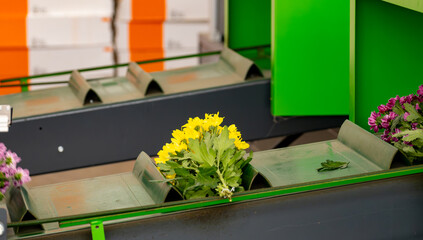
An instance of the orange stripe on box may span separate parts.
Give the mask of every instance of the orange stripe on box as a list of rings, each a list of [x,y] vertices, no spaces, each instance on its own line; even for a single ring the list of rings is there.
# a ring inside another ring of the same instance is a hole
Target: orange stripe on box
[[[17,77],[28,76],[28,49],[24,48],[19,49],[0,49],[0,79],[10,78]],[[21,92],[21,87],[0,87],[0,95],[8,94],[17,93]],[[20,81],[14,81],[12,82],[4,83],[0,83],[5,85],[16,84],[20,84]]]
[[[165,0],[132,0],[132,20],[137,21],[164,21],[165,19],[165,10],[166,12]]]
[[[0,31],[1,35],[0,40],[0,47],[5,48],[3,47],[10,48],[26,48],[26,16],[4,16],[0,15]]]
[[[134,49],[161,49],[163,46],[163,23],[160,22],[156,23],[150,23],[130,22],[129,25],[129,48]]]
[[[164,57],[164,53],[163,49],[155,49],[151,50],[130,50],[130,57],[131,61],[142,61],[146,60],[159,59]],[[143,64],[139,66],[146,71],[149,72],[163,71],[164,67],[164,62],[157,62],[155,63]]]
[[[0,0],[0,16],[13,16],[26,17],[27,13],[28,6],[27,5],[27,0]]]

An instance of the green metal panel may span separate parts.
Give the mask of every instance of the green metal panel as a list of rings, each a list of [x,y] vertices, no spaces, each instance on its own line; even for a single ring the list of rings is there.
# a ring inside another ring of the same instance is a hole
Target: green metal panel
[[[388,2],[401,6],[417,11],[418,11],[423,13],[423,1],[421,0],[382,0]]]
[[[226,0],[226,13],[225,40],[228,47],[233,48],[246,47],[260,45],[267,45],[271,43],[271,0]],[[270,69],[270,48],[265,51],[267,57],[259,56],[255,50],[243,52],[242,55],[255,61],[258,66],[263,69]]]
[[[356,25],[355,32],[356,36],[355,55],[355,77],[350,80],[355,83],[355,91],[352,96],[356,100],[351,103],[355,105],[355,112],[352,113],[351,119],[365,129],[369,129],[367,122],[371,111],[377,110],[377,106],[387,103],[388,99],[397,95],[407,95],[411,93],[416,93],[418,86],[423,84],[423,50],[422,46],[423,38],[423,14],[418,12],[379,0],[356,0]]]
[[[350,1],[320,0],[283,1],[272,0],[272,87],[271,91],[272,113],[277,116],[312,115],[345,115],[349,112],[348,108],[349,104],[348,96],[349,88],[348,84],[349,74],[349,47]]]

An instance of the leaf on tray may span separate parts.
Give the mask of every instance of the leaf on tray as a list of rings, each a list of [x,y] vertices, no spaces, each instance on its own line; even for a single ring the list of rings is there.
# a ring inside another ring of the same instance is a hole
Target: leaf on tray
[[[321,165],[323,167],[318,168],[317,171],[320,172],[326,171],[330,171],[338,169],[344,169],[348,167],[349,163],[350,162],[346,162],[334,161],[328,159],[326,162],[322,162]]]

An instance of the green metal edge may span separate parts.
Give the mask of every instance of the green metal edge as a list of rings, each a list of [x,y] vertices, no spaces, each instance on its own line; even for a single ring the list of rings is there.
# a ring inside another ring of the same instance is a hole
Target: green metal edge
[[[101,221],[94,221],[90,223],[91,227],[92,239],[95,240],[105,240],[105,236],[103,222]]]
[[[271,78],[271,84],[270,99],[271,107],[270,105],[272,115],[274,115],[275,109],[275,103],[274,99],[275,95],[274,90],[275,92],[274,81],[275,81],[273,77],[274,75],[275,77],[275,72],[274,59],[276,54],[275,33],[275,0],[271,0],[271,47],[270,45],[271,51]]]
[[[423,173],[423,166],[415,166],[367,174],[363,174],[350,177],[333,179],[330,181],[324,181],[312,182],[305,184],[294,185],[281,187],[261,189],[243,192],[234,195],[231,202],[227,199],[221,199],[216,197],[198,200],[180,201],[142,207],[114,210],[100,213],[95,213],[72,216],[20,222],[13,222],[8,224],[8,227],[27,226],[38,224],[53,222],[59,222],[61,228],[90,224],[94,221],[109,221],[155,214],[162,213],[169,213],[181,211],[194,210],[200,208],[224,204],[231,204],[239,202],[255,200],[271,197],[277,197],[286,195],[318,190],[367,182],[378,180],[409,175]]]
[[[46,77],[58,76],[63,75],[70,74],[74,71],[72,70],[68,71],[63,71],[44,74],[18,77],[14,78],[0,79],[0,87],[12,87],[19,86],[36,85],[34,84],[2,85],[2,83],[10,82],[15,81],[23,81],[23,80],[39,78]],[[222,51],[213,51],[209,52],[194,54],[184,55],[172,57],[163,58],[147,60],[143,61],[137,61],[136,64],[144,64],[182,59],[189,58],[197,57],[201,57],[220,54]],[[128,66],[129,62],[128,63],[124,63],[112,65],[108,65],[96,67],[78,69],[79,72],[85,72],[101,70],[106,69],[124,67]],[[239,48],[231,49],[237,52],[241,52],[244,51],[257,49],[270,47],[268,44],[266,45],[255,46]],[[54,83],[67,83],[67,81],[62,81]],[[93,80],[99,80],[98,78]],[[42,84],[44,85],[47,83]]]
[[[356,19],[356,0],[350,0],[350,55],[349,84],[349,120],[355,123],[355,97],[356,93],[355,88],[355,45],[356,23],[355,25]]]
[[[361,175],[349,178],[343,178],[337,179],[327,182],[318,182],[301,185],[297,185],[278,188],[269,188],[265,190],[258,191],[244,192],[234,196],[232,199],[232,203],[266,198],[286,195],[330,188],[378,180],[414,174],[423,173],[423,166],[413,167],[404,169],[372,174]],[[178,212],[179,211],[194,210],[200,208],[223,204],[231,204],[228,199],[212,198],[214,199],[183,203],[182,202],[170,205],[164,204],[155,208],[146,209],[137,211],[115,214],[83,218],[60,222],[60,228],[89,224],[94,220],[103,221],[108,221],[117,220],[125,218],[144,216],[153,214]]]
[[[224,0],[224,46],[227,47],[229,46],[229,0]]]
[[[423,3],[420,1],[422,0],[381,0],[383,1],[400,6],[406,8],[422,13],[423,13]]]

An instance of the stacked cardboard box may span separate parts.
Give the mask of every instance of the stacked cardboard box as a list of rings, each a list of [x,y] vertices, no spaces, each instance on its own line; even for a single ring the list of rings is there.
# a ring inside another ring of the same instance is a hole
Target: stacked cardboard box
[[[139,61],[199,53],[199,37],[200,33],[211,32],[211,19],[213,8],[214,0],[157,0],[153,1],[147,0],[119,0],[118,5],[115,24],[116,28],[116,45],[118,60],[119,64],[131,61]],[[166,69],[195,65],[199,63],[199,58],[189,58],[187,59],[147,64],[141,66],[147,71],[160,71]]]
[[[3,35],[0,39],[0,79],[76,69],[96,66],[113,64],[112,37],[111,21],[113,14],[113,0],[92,0],[88,1],[82,0],[44,0],[12,1],[0,0],[1,5],[0,12],[0,31]],[[67,80],[69,76],[57,76],[59,77],[40,78],[29,80],[33,83],[60,80]],[[90,73],[86,76],[92,78],[113,75],[113,70],[105,70]],[[20,87],[0,88],[0,94],[16,93],[21,91]],[[29,89],[46,88],[46,84],[39,86],[33,86]]]

